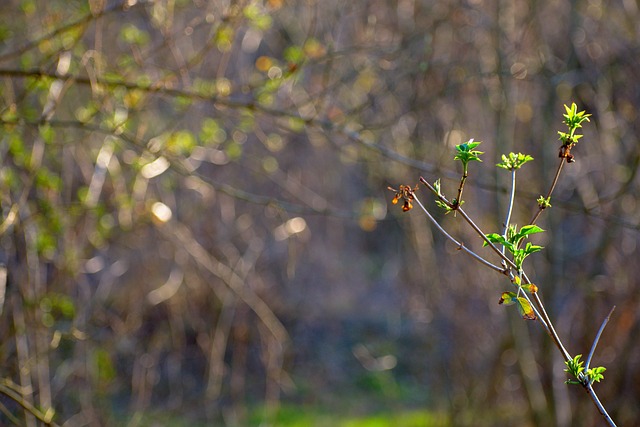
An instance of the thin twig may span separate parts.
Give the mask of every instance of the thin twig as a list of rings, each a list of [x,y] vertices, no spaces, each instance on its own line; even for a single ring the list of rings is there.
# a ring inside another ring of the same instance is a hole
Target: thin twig
[[[548,334],[565,359],[565,361],[571,360],[571,356],[564,346],[549,316],[541,299],[537,292],[533,294],[534,298],[535,306],[540,310],[541,318]],[[523,276],[525,283],[532,284],[532,281],[528,278],[527,273],[523,271]]]
[[[494,265],[467,248],[452,237],[448,233],[432,216],[424,206],[416,199],[414,193],[414,199],[420,206],[427,215],[431,221],[443,234],[475,258],[482,262],[483,264],[487,264],[496,271],[502,274],[507,275],[511,278],[509,274],[512,270],[517,270],[516,265],[490,241],[486,237],[482,231],[465,212],[461,209],[459,205],[456,207],[456,211],[461,213],[463,217],[485,241],[498,255],[502,260],[503,264],[507,264],[511,269],[505,267],[501,268]],[[536,315],[536,319],[538,319],[546,330],[548,330],[547,321],[540,314],[536,306],[531,300],[528,294],[524,292],[524,297],[529,302]],[[422,177],[420,177],[420,181],[439,197],[441,201],[451,206],[451,203],[443,196],[436,191],[435,188]]]
[[[505,219],[503,235],[507,239],[507,234],[511,220],[511,217],[515,198],[516,178],[516,169],[511,169],[511,185],[510,194],[507,212],[506,219]],[[503,244],[502,253],[506,255],[506,248]]]
[[[461,178],[458,190],[456,199],[454,200],[454,204],[458,206],[462,205],[462,196],[466,180],[468,177],[468,168],[466,164],[463,164],[463,174]]]
[[[26,411],[34,416],[40,421],[46,425],[49,426],[57,427],[57,424],[51,420],[53,413],[48,410],[46,413],[44,413],[33,405],[24,399],[22,395],[17,392],[4,384],[0,384],[0,394],[4,395],[14,401],[21,406]]]
[[[585,372],[589,370],[590,363],[593,356],[595,352],[596,347],[603,331],[609,321],[612,314],[616,307],[614,305],[602,323],[595,338],[586,361],[585,366]]]
[[[565,161],[565,157],[561,158],[553,181],[547,194],[546,199],[549,200],[556,186],[559,179],[560,174],[563,168]],[[539,205],[538,210],[532,219],[529,224],[531,225],[535,224],[535,223],[545,208],[541,205]]]
[[[506,262],[508,266],[516,270],[518,269],[515,264],[509,259],[491,242],[477,225],[473,221],[460,206],[459,204],[455,206],[445,197],[437,192],[433,186],[427,181],[422,177],[420,177],[420,181],[435,194],[441,201],[445,203],[457,212],[459,212],[464,219],[471,225],[479,236],[483,239],[486,244],[494,250],[498,256]],[[505,269],[501,269],[500,272],[506,274]]]
[[[459,249],[464,251],[483,264],[488,267],[500,273],[504,274],[504,269],[491,263],[470,249],[466,247],[463,243],[458,241],[445,230],[423,205],[418,198],[414,196],[414,200],[420,207],[425,213],[429,219],[438,229],[442,234],[456,245]]]

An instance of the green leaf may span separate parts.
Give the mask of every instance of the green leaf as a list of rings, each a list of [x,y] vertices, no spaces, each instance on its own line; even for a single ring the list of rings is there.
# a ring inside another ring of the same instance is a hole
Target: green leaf
[[[465,143],[456,146],[456,154],[453,160],[460,160],[465,166],[471,161],[482,161],[479,156],[485,153],[474,149],[481,143],[480,141],[476,142],[472,139],[471,139]]]
[[[524,284],[520,286],[522,289],[530,293],[535,293],[538,291],[538,287],[534,284],[530,283],[531,284]]]
[[[523,319],[528,320],[535,320],[536,316],[529,302],[526,298],[522,297],[517,297],[517,304],[518,310],[523,318]]]
[[[441,190],[441,183],[440,179],[437,179],[433,184],[433,188],[435,189],[436,195],[440,196],[442,195]]]
[[[534,234],[544,232],[545,230],[536,225],[527,225],[522,227],[519,234],[523,235],[526,237],[531,234]]]
[[[230,25],[224,24],[219,26],[214,38],[217,49],[222,52],[226,52],[230,51],[232,47],[235,34],[235,29]]]
[[[524,253],[527,255],[540,251],[543,247],[538,245],[534,245],[529,242],[528,241],[524,249]]]
[[[511,230],[509,241],[513,243],[514,245],[518,245],[523,239],[528,237],[531,234],[536,234],[545,231],[539,227],[535,225],[528,225],[521,228],[519,232],[513,233],[514,230]]]
[[[445,214],[447,214],[454,210],[446,203],[439,200],[436,200],[435,202],[438,207],[444,210],[445,210]]]
[[[565,119],[565,123],[569,128],[574,130],[581,127],[581,123],[585,121],[590,121],[589,118],[592,114],[586,114],[586,111],[577,112],[577,105],[573,102],[570,108],[564,105],[566,113],[567,114],[563,114]]]
[[[505,246],[512,247],[512,243],[505,239],[506,238],[502,235],[497,233],[491,233],[486,235],[487,238],[490,242],[500,244]],[[484,241],[482,246],[488,246],[488,242]]]
[[[572,360],[566,361],[565,362],[566,366],[567,364],[567,369],[564,371],[569,373],[573,376],[577,378],[579,377],[580,373],[584,370],[583,366],[584,362],[580,360],[582,356],[581,354],[577,354]]]
[[[507,306],[511,305],[515,303],[517,299],[517,295],[513,292],[503,292],[499,301],[499,305],[500,304]]]
[[[514,170],[518,169],[523,165],[528,162],[533,160],[532,156],[520,153],[514,154],[516,153],[511,152],[508,156],[503,154],[501,157],[503,161],[499,163],[495,166],[505,169],[510,170]]]
[[[517,305],[520,315],[526,320],[535,320],[536,316],[530,304],[526,298],[517,296],[517,294],[513,292],[503,292],[499,301],[499,305],[500,304],[507,306],[515,304]]]
[[[200,132],[198,136],[200,141],[206,145],[216,147],[222,143],[227,139],[227,133],[217,120],[210,118],[205,118],[202,123]]]
[[[606,371],[606,367],[599,367],[591,368],[587,370],[587,377],[588,375],[590,383],[596,382],[600,382],[604,377],[603,372]]]
[[[550,202],[550,197],[545,198],[545,197],[541,195],[537,200],[538,206],[541,208],[539,209],[544,209],[548,208],[552,206]]]

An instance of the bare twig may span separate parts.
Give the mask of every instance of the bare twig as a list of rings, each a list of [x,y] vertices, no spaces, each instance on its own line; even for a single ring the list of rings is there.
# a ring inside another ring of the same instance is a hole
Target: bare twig
[[[486,260],[476,253],[470,249],[465,246],[464,243],[458,241],[445,230],[430,213],[419,200],[418,198],[414,196],[414,199],[421,208],[425,213],[429,219],[443,235],[455,244],[461,250],[467,253],[480,262],[484,265],[500,273],[504,273],[504,269]]]
[[[565,161],[564,157],[560,159],[560,161],[556,173],[546,197],[547,201],[550,198],[556,186],[559,179],[560,174],[563,168]],[[545,207],[538,205],[538,209],[531,221],[530,220],[529,224],[534,225],[537,220],[541,214]]]
[[[590,382],[587,382],[584,386],[587,392],[596,406],[602,417],[606,420],[610,427],[616,427],[616,424],[606,410],[603,404],[601,403]]]
[[[511,171],[511,184],[510,193],[507,211],[506,218],[504,223],[503,234],[504,237],[507,238],[507,234],[511,220],[511,217],[515,199],[516,177],[516,168]],[[502,251],[505,255],[506,248],[503,245]]]
[[[590,363],[593,356],[595,352],[596,347],[603,331],[609,321],[612,314],[616,307],[617,306],[613,306],[609,313],[603,321],[594,340],[585,364],[585,372],[589,370]]]
[[[31,414],[47,426],[57,427],[58,426],[52,419],[54,412],[51,407],[44,413],[29,402],[24,399],[22,395],[7,385],[5,380],[0,383],[0,393],[14,401],[22,407],[26,411]]]
[[[249,287],[245,285],[244,280],[233,269],[210,254],[193,236],[189,229],[181,223],[171,223],[171,225],[159,226],[158,229],[169,239],[185,249],[190,256],[203,268],[218,278],[248,306],[257,316],[278,342],[284,344],[289,341],[289,336],[285,328],[264,300]]]

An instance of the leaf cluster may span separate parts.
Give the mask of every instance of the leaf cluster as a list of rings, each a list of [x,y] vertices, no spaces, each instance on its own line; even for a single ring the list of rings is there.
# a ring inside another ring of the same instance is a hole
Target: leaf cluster
[[[513,256],[513,261],[517,268],[521,270],[524,259],[531,254],[539,251],[544,247],[527,242],[524,248],[520,248],[522,241],[530,235],[545,231],[536,225],[528,225],[524,226],[518,231],[516,225],[510,225],[505,236],[497,233],[492,233],[485,235],[490,242],[503,245]],[[484,246],[489,245],[485,241]]]
[[[523,165],[528,162],[534,159],[532,156],[519,153],[516,154],[512,152],[507,155],[501,155],[502,161],[495,166],[511,171],[519,169]]]
[[[434,192],[438,198],[435,202],[437,206],[445,211],[445,215],[455,210],[451,205],[439,199],[444,199],[444,195],[441,191],[441,182],[438,178],[433,184]],[[462,201],[458,203],[460,205],[465,202]]]
[[[584,362],[580,360],[583,355],[579,354],[572,359],[564,362],[568,367],[563,371],[567,372],[578,380],[568,379],[565,383],[570,384],[582,384],[586,381],[590,384],[601,381],[604,377],[603,373],[607,368],[600,366],[592,368],[588,368],[585,373]]]
[[[455,147],[456,153],[454,160],[460,160],[466,170],[466,168],[469,162],[473,161],[477,161],[482,162],[479,156],[485,153],[474,149],[481,144],[481,141],[474,142],[473,138],[468,141]]]
[[[550,202],[551,197],[545,197],[541,195],[537,200],[538,205],[540,209],[544,209],[548,208],[552,206]]]
[[[577,112],[577,105],[573,102],[570,108],[565,105],[566,114],[563,114],[564,122],[568,128],[568,132],[563,132],[559,131],[558,133],[562,142],[563,147],[570,147],[578,143],[578,140],[584,135],[577,134],[576,131],[582,127],[582,123],[585,121],[590,122],[589,118],[592,114],[587,114],[586,111]]]

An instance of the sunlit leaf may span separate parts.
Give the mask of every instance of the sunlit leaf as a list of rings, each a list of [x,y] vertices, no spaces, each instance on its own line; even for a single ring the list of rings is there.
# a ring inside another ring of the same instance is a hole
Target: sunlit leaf
[[[456,155],[454,156],[454,160],[459,160],[465,165],[472,161],[482,161],[479,156],[485,153],[474,149],[482,142],[471,139],[463,144],[456,145]]]
[[[526,236],[537,233],[544,232],[544,230],[538,226],[536,225],[527,225],[522,227],[519,234]]]
[[[517,297],[517,304],[518,310],[523,318],[523,319],[528,320],[535,320],[536,316],[529,302],[526,298],[522,297]]]
[[[514,304],[516,301],[517,295],[513,292],[503,292],[499,301],[499,305],[500,304],[507,306]]]
[[[530,293],[535,293],[538,291],[538,287],[534,284],[530,283],[532,284],[525,284],[521,285],[521,288]]]
[[[598,367],[591,368],[587,370],[587,377],[588,375],[590,383],[596,382],[600,382],[604,377],[603,373],[607,370],[606,369],[605,367],[600,366]]]
[[[538,245],[534,245],[529,242],[527,242],[526,247],[525,245],[524,253],[528,255],[539,251],[543,249],[543,247]]]
[[[501,157],[503,161],[495,165],[501,168],[509,170],[514,170],[518,169],[523,165],[528,162],[533,160],[532,156],[520,153],[514,154],[516,153],[511,152],[508,156],[503,154]]]

